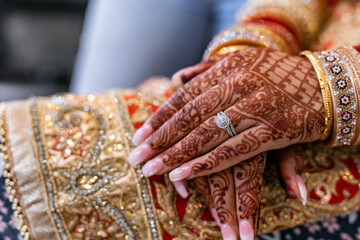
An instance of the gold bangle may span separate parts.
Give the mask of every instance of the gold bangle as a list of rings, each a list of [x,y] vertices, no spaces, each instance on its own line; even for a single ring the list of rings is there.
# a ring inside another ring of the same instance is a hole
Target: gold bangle
[[[236,44],[238,45],[233,45],[224,47],[213,53],[213,55],[223,55],[234,52],[245,49],[252,46],[253,45],[245,44]]]
[[[306,57],[311,63],[312,64],[317,75],[318,80],[320,85],[324,106],[325,122],[325,128],[323,133],[320,139],[322,141],[328,138],[331,132],[333,123],[333,109],[331,93],[329,83],[326,77],[326,75],[325,71],[322,66],[321,63],[317,57],[313,52],[309,51],[302,51],[299,55]]]
[[[215,36],[208,46],[204,54],[204,59],[205,59],[212,55],[216,54],[221,49],[225,47],[237,45],[249,45],[261,47],[267,47],[284,52],[291,53],[290,49],[285,40],[280,36],[271,30],[260,24],[252,24],[250,25],[241,25],[224,31]]]

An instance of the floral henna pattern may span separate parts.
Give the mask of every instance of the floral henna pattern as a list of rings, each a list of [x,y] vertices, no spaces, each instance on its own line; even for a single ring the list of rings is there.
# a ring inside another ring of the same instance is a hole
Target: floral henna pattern
[[[291,144],[315,141],[321,136],[324,126],[323,105],[320,90],[315,73],[310,63],[303,59],[268,49],[261,49],[261,55],[253,65],[242,76],[242,86],[239,90],[252,88],[255,90],[245,98],[238,100],[226,113],[235,125],[238,118],[247,119],[251,119],[257,122],[258,127],[252,131],[236,136],[240,140],[235,144],[226,144],[219,147],[213,151],[209,155],[206,160],[192,165],[192,171],[193,175],[216,168],[223,161],[236,156],[254,153],[261,148],[263,149],[271,144],[270,149],[275,149],[287,146]]]
[[[236,190],[237,212],[239,220],[246,219],[252,222],[253,227],[256,233],[259,216],[260,210],[260,197],[262,181],[262,177],[265,167],[266,158],[266,154],[262,153],[246,161],[240,163],[234,166],[235,184]]]
[[[174,141],[173,137],[179,134],[185,134],[199,124],[196,120],[201,119],[205,115],[227,102],[229,106],[232,102],[229,99],[234,99],[229,92],[229,83],[212,91],[208,90],[218,85],[227,79],[233,78],[245,69],[249,68],[259,56],[259,52],[253,48],[242,50],[240,54],[230,54],[231,58],[226,58],[216,64],[212,68],[197,76],[178,90],[176,94],[151,117],[148,121],[151,125],[157,131],[153,134],[148,142],[153,149],[158,151],[171,145]],[[185,104],[195,99],[202,103],[191,104],[182,109]],[[207,98],[200,98],[198,97],[205,92],[210,95],[211,101]],[[177,117],[173,116],[178,110],[182,113],[177,112]],[[167,121],[172,117],[172,121]]]
[[[232,213],[230,208],[232,205],[231,203],[227,203],[227,200],[232,200],[231,194],[233,186],[233,180],[231,177],[233,176],[232,169],[227,169],[227,170],[217,173],[209,175],[209,182],[210,182],[212,198],[214,202],[219,218],[221,224],[222,224],[234,221],[234,216]]]

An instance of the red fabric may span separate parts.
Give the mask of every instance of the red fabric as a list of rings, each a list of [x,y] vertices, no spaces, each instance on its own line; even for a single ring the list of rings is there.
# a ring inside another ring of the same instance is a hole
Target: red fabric
[[[354,46],[354,50],[355,48],[360,54],[360,45],[356,45],[358,46]]]
[[[336,205],[340,203],[344,200],[353,198],[358,192],[360,187],[356,184],[351,183],[342,177],[341,177],[339,173],[339,176],[335,185],[336,191],[337,194],[331,194],[330,198],[328,202],[331,205]],[[359,180],[360,179],[359,170],[357,167],[356,162],[355,164],[354,159],[349,158],[347,159],[342,159],[341,162],[346,166],[348,171],[354,176],[355,180]],[[322,196],[321,196],[313,190],[312,190],[309,195],[310,198],[314,200],[319,201],[321,200]],[[323,186],[320,190],[323,194],[326,194],[326,190]],[[326,177],[323,182],[326,184],[328,180]],[[329,164],[329,168],[333,168],[332,164]],[[348,194],[347,195],[346,197],[345,195],[345,189]]]

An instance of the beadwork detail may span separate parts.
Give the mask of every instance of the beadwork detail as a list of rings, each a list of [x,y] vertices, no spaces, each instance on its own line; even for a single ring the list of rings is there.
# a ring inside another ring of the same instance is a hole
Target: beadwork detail
[[[355,132],[351,129],[356,129],[357,113],[357,109],[358,105],[356,99],[351,70],[348,63],[344,58],[343,54],[341,54],[341,49],[333,51],[324,51],[315,53],[320,61],[327,74],[327,78],[329,82],[332,94],[334,114],[334,124],[332,144],[333,146],[350,145],[354,138]]]

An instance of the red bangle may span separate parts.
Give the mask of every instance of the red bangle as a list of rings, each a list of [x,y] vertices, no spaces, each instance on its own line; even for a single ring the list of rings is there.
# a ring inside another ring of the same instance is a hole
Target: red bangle
[[[292,53],[297,54],[302,50],[301,44],[299,39],[297,35],[295,33],[292,28],[280,21],[276,19],[264,18],[259,18],[257,19],[253,19],[244,21],[244,24],[251,24],[255,23],[258,24],[262,24],[284,39],[284,40],[287,44],[291,50]]]

